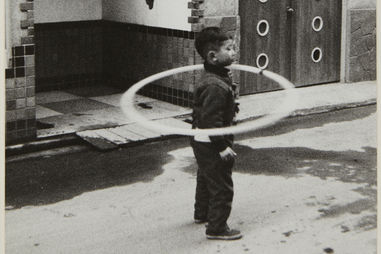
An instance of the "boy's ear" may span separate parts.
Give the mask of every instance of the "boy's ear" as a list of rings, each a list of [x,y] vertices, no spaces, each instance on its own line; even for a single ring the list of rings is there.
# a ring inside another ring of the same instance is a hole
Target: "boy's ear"
[[[216,56],[216,52],[212,50],[210,50],[209,52],[208,50],[207,57],[207,61],[210,63],[215,63],[217,59]]]

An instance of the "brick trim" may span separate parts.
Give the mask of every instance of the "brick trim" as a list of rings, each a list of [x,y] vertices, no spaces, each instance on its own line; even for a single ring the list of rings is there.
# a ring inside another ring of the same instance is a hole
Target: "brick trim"
[[[19,6],[19,11],[25,16],[18,21],[21,29],[25,30],[25,36],[19,37],[19,43],[12,44],[12,50],[11,59],[9,59],[9,66],[5,69],[6,97],[6,144],[25,141],[26,140],[32,140],[36,138],[36,118],[35,95],[35,62],[34,31],[34,5],[33,0],[24,0]]]
[[[188,2],[188,9],[191,9],[191,16],[188,17],[188,23],[192,24],[191,25],[191,29],[193,32],[197,32],[201,31],[202,27],[202,20],[204,16],[204,11],[205,10],[201,9],[203,1],[205,0],[193,0],[190,2]]]
[[[28,35],[24,37],[21,37],[21,41],[20,41],[22,45],[27,44],[34,44],[34,36],[33,32],[29,32],[33,29],[34,25],[34,5],[33,0],[27,0],[26,2],[22,3],[19,4],[19,7],[20,11],[26,13],[26,19],[20,21],[20,25],[21,29],[24,29],[28,30]]]
[[[21,11],[24,12],[31,10],[33,10],[34,9],[33,2],[28,2],[24,3],[20,3],[20,5],[19,6]]]

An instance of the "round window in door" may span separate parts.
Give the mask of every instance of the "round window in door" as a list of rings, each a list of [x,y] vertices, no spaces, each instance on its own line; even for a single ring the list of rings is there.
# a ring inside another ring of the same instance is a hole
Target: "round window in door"
[[[321,61],[322,57],[322,51],[319,47],[315,47],[312,51],[311,53],[311,57],[314,62],[317,63]]]
[[[323,26],[323,19],[319,16],[317,16],[313,18],[312,23],[313,24],[311,24],[314,31],[318,32],[322,30]]]
[[[269,24],[267,20],[260,20],[257,24],[257,32],[261,37],[262,35],[262,37],[267,35],[269,31]]]
[[[258,68],[262,69],[266,69],[269,63],[269,60],[267,54],[263,53],[259,54],[256,60],[256,64]]]

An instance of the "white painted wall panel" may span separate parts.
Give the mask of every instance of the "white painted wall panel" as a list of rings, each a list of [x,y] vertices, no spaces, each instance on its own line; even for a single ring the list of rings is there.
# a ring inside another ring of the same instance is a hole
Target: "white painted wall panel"
[[[155,0],[153,9],[150,10],[145,0],[103,0],[103,19],[105,20],[136,24],[182,30],[190,31],[191,26],[188,22],[188,18],[191,14],[191,10],[189,9],[187,4],[190,0]]]
[[[97,20],[102,20],[102,0],[34,0],[35,14],[35,23],[41,23],[64,22],[76,21]]]
[[[10,50],[12,46],[17,46],[21,44],[21,37],[26,36],[27,36],[27,30],[25,30],[21,29],[20,25],[20,21],[26,19],[25,14],[20,11],[19,6],[20,4],[26,2],[22,0],[14,0],[10,1],[6,1],[5,3],[5,7],[6,13],[5,12],[6,34],[6,48],[9,49],[8,52],[8,60],[11,56],[10,54]]]

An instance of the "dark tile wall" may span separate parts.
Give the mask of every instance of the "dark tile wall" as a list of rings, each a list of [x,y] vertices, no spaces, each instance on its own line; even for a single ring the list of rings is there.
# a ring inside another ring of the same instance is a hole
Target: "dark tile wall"
[[[195,32],[152,27],[107,21],[84,21],[82,22],[73,22],[42,24],[35,24],[36,58],[36,91],[44,91],[70,87],[102,84],[127,89],[136,82],[150,75],[180,66],[191,65],[202,62],[195,52],[194,43]],[[141,90],[141,94],[160,99],[178,105],[191,106],[193,88],[195,80],[200,74],[189,72],[176,75],[158,81],[153,85],[148,86]]]
[[[26,44],[28,45],[24,45],[12,47],[12,57],[10,60],[11,66],[7,67],[5,71],[6,79],[19,78],[29,76],[34,76],[34,69],[35,55],[34,57],[35,46],[32,44]]]
[[[85,21],[81,22],[69,22],[57,23],[35,24],[36,58],[36,90],[40,91],[66,88],[72,86],[95,85],[101,82],[102,78],[103,39],[102,30],[102,23],[99,21]]]
[[[25,15],[21,15],[20,26],[21,30],[26,30],[26,36],[20,37],[18,42],[13,45],[11,51],[11,57],[8,62],[8,66],[5,70],[5,74],[6,124],[6,145],[35,139],[36,135],[36,116],[35,93],[35,52],[34,37],[32,32],[34,25],[34,5],[33,0],[26,0],[19,5],[19,11]]]
[[[153,74],[181,66],[192,65],[202,60],[195,53],[194,42],[195,33],[186,31],[151,27],[113,22],[104,22],[104,62],[103,60],[105,82],[110,85],[121,87],[126,89],[136,82]],[[179,74],[159,80],[141,90],[142,94],[175,104],[185,106],[190,106],[192,102],[192,96],[195,79],[197,75],[192,72]]]

